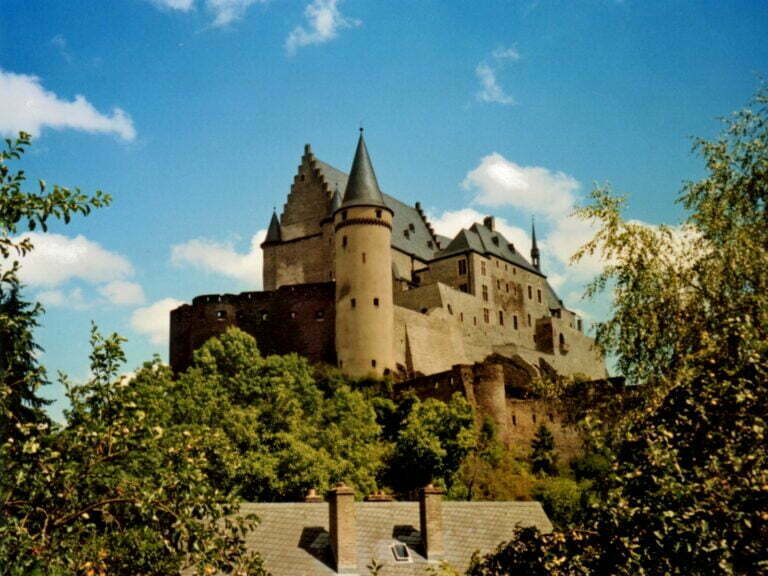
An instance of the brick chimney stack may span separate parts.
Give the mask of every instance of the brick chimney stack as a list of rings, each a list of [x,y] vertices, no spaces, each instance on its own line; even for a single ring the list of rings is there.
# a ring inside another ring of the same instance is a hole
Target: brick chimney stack
[[[444,553],[443,523],[442,506],[442,497],[445,491],[430,484],[421,490],[419,494],[420,498],[419,502],[420,516],[420,528],[425,557],[430,561],[443,559]]]
[[[352,574],[357,573],[356,539],[354,491],[343,483],[339,483],[336,487],[329,492],[329,528],[331,544],[336,564],[336,573],[341,574]]]

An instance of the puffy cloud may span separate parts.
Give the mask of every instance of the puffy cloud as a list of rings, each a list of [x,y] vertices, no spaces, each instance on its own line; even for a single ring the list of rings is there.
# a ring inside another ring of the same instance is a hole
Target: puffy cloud
[[[192,10],[194,6],[194,0],[148,0],[153,4],[161,8],[169,9],[174,10],[185,12]]]
[[[123,279],[133,274],[133,268],[130,262],[123,256],[105,249],[98,244],[80,235],[72,238],[56,233],[33,233],[26,234],[35,248],[21,260],[20,276],[22,281],[31,286],[54,287],[73,279],[79,279],[92,283],[110,282],[116,279]]]
[[[77,95],[73,101],[62,100],[56,94],[43,89],[39,77],[0,70],[0,100],[3,104],[0,108],[0,133],[12,136],[23,130],[37,136],[44,127],[56,129],[73,129],[93,133],[112,133],[127,141],[132,141],[137,135],[131,119],[121,108],[113,108],[111,114],[104,114],[95,109],[82,95]]]
[[[452,238],[462,229],[467,229],[475,223],[482,223],[486,215],[471,208],[465,208],[457,211],[446,211],[439,215],[429,214],[428,219],[437,233]],[[517,251],[528,255],[531,245],[531,240],[528,234],[520,228],[509,224],[504,218],[495,217],[495,228],[509,241],[513,243]]]
[[[266,230],[260,230],[252,237],[249,251],[244,254],[238,253],[231,243],[223,243],[203,238],[193,239],[187,242],[173,246],[171,252],[171,262],[178,266],[189,266],[212,273],[221,275],[238,280],[254,288],[260,288],[262,284],[263,256],[260,246],[266,236]]]
[[[487,64],[483,62],[476,67],[475,73],[481,84],[481,90],[476,94],[479,101],[490,103],[496,103],[504,105],[511,105],[515,104],[514,98],[506,93],[498,83],[496,76],[495,70]]]
[[[169,336],[170,315],[170,311],[185,303],[185,302],[171,298],[166,298],[153,303],[146,307],[139,308],[134,311],[130,321],[132,328],[136,331],[149,337],[150,341],[154,344],[160,345],[167,344]]]
[[[118,305],[138,305],[144,303],[145,298],[143,290],[141,285],[133,282],[123,281],[113,281],[100,287],[98,291],[112,303]]]
[[[214,15],[213,27],[223,27],[242,18],[245,14],[247,10],[252,4],[258,3],[262,3],[266,0],[206,0],[206,6]]]
[[[358,26],[362,23],[358,20],[345,17],[337,8],[338,0],[315,0],[306,6],[304,13],[307,27],[297,26],[289,35],[286,40],[286,51],[292,55],[300,47],[328,42],[337,36],[339,30]]]
[[[91,307],[90,303],[86,302],[81,288],[77,287],[65,292],[58,289],[48,290],[40,292],[36,295],[36,299],[45,306],[51,308],[69,308],[77,310],[83,310]]]
[[[579,182],[572,177],[562,172],[554,172],[542,167],[518,165],[495,152],[483,158],[478,166],[467,174],[461,185],[466,189],[478,192],[473,202],[488,206],[497,206],[508,205],[523,209],[533,214],[544,214],[550,217],[562,217],[568,215],[573,209],[575,201],[575,194],[580,188]]]
[[[514,48],[506,48],[500,46],[495,49],[492,53],[493,58],[497,60],[501,60],[518,61],[521,57],[518,51]]]

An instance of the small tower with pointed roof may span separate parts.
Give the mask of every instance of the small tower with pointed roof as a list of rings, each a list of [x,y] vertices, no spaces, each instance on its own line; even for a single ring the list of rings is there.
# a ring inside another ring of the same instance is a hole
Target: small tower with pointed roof
[[[394,314],[392,283],[392,264],[391,241],[393,211],[387,206],[378,184],[361,129],[356,151],[344,194],[338,207],[334,212],[334,252],[336,283],[336,351],[339,365],[346,374],[360,377],[372,374],[381,376],[394,368],[393,332]]]
[[[535,223],[532,217],[532,235],[531,260],[532,265],[538,270],[540,270],[540,253],[537,244],[535,227]]]

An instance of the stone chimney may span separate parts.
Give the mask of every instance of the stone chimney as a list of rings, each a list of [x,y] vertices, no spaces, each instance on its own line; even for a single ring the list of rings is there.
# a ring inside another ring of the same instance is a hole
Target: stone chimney
[[[424,550],[424,554],[428,561],[441,560],[444,556],[443,522],[442,507],[442,497],[445,491],[430,484],[421,490],[419,494],[420,522],[420,528]]]
[[[495,229],[495,218],[492,216],[488,216],[484,218],[483,223],[485,227],[492,231],[496,230]]]
[[[331,544],[338,574],[352,574],[357,573],[356,539],[354,491],[343,483],[339,483],[336,487],[329,492],[329,528]]]
[[[315,488],[310,488],[305,497],[304,500],[307,503],[319,503],[324,501],[322,497],[318,494]]]

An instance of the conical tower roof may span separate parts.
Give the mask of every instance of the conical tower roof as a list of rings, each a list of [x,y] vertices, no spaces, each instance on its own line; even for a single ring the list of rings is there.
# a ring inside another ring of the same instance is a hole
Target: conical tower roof
[[[342,205],[342,197],[337,184],[334,191],[332,198],[331,207],[331,211],[330,209],[331,214],[335,213]]]
[[[269,226],[266,237],[264,243],[281,242],[281,231],[280,224],[279,220],[275,211],[273,213]]]
[[[342,207],[361,205],[386,207],[375,174],[367,149],[361,128],[360,135],[354,159],[348,179],[342,203]]]

